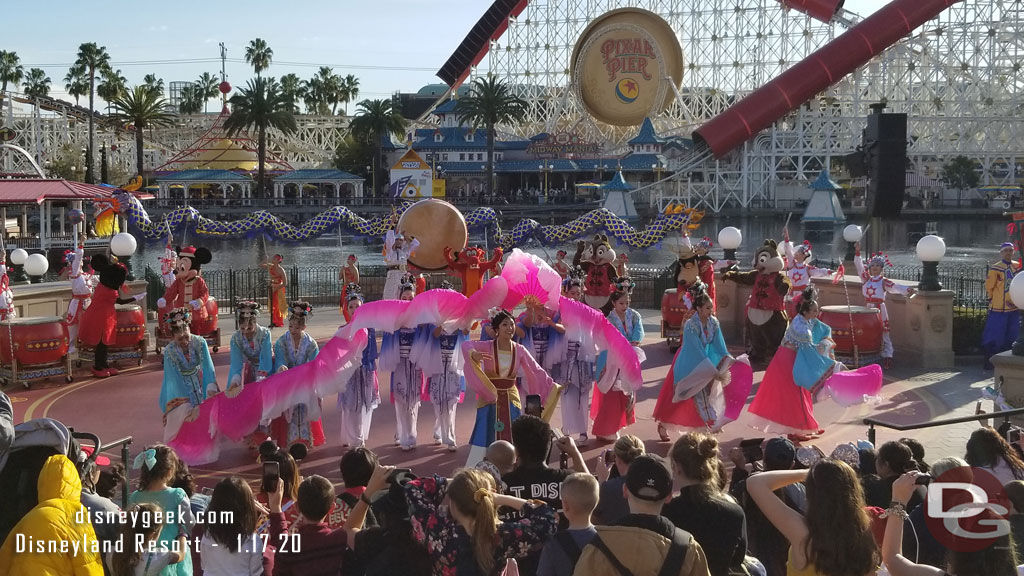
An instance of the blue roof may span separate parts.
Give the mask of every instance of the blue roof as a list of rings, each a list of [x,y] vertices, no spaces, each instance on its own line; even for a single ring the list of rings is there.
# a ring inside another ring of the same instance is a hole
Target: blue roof
[[[503,160],[495,163],[495,171],[501,173],[541,173],[543,164],[553,166],[550,171],[558,173],[567,172],[593,172],[604,171],[635,172],[652,172],[651,166],[660,162],[663,174],[667,172],[665,158],[654,154],[632,154],[621,159],[613,158],[566,159],[564,158],[546,159]],[[457,172],[468,173],[484,172],[486,161],[463,161],[461,162],[441,162],[437,165],[447,173]]]
[[[228,181],[251,182],[250,177],[228,170],[204,169],[194,169],[168,173],[162,176],[157,180],[162,181],[170,181],[183,182],[181,181],[196,182]]]
[[[457,100],[451,99],[439,106],[432,112],[437,115],[454,113],[457,105]]]
[[[420,150],[436,150],[449,149],[474,150],[482,152],[486,151],[487,135],[487,129],[475,129],[465,126],[417,129],[414,134],[414,141],[413,148]],[[495,141],[495,150],[525,150],[530,141]],[[440,133],[443,141],[435,142],[435,133]],[[474,139],[470,142],[467,137],[472,130]]]
[[[622,172],[618,171],[612,180],[602,186],[602,189],[610,191],[630,191],[634,189],[634,187],[628,184],[625,180]]]
[[[648,154],[629,154],[620,160],[621,170],[633,172],[651,172],[653,165],[660,165],[663,173],[667,171],[665,159],[661,155],[646,153]]]
[[[633,145],[656,144],[660,144],[664,143],[664,140],[658,136],[649,117],[645,118],[638,135],[629,141],[628,144]]]
[[[818,178],[809,186],[813,190],[839,190],[843,188],[840,185],[831,179],[827,170],[820,171]]]
[[[335,169],[301,169],[282,174],[276,177],[274,181],[323,181],[346,180],[365,180],[362,177],[343,171]]]

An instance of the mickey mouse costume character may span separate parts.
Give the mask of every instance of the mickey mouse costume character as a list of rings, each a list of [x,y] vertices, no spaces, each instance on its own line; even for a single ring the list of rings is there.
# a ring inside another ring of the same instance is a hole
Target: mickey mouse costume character
[[[755,254],[754,269],[747,272],[742,272],[730,270],[723,275],[724,279],[753,287],[746,309],[745,336],[747,350],[751,363],[768,362],[774,356],[787,330],[788,320],[784,310],[783,298],[790,290],[782,271],[786,265],[779,253],[777,243],[773,240],[767,238]]]
[[[165,317],[169,309],[188,307],[192,309],[190,331],[197,335],[204,336],[210,332],[210,324],[215,317],[208,308],[208,304],[211,300],[205,280],[201,276],[201,266],[212,261],[212,254],[207,248],[187,246],[177,250],[178,257],[175,267],[175,280],[166,290],[164,296],[156,301],[161,317]]]
[[[115,343],[116,319],[115,304],[127,304],[142,300],[147,294],[143,293],[133,296],[119,297],[128,273],[124,264],[117,261],[116,257],[109,258],[101,253],[92,257],[92,266],[99,275],[99,281],[90,305],[81,315],[81,325],[78,336],[80,343],[95,349],[93,375],[100,379],[117,374],[118,370],[109,366],[107,362],[107,348]]]
[[[590,244],[580,240],[577,244],[577,251],[573,260],[573,266],[582,268],[586,276],[584,292],[584,302],[593,307],[599,309],[606,315],[611,312],[613,306],[610,299],[613,290],[612,285],[617,276],[613,263],[616,255],[610,244],[607,235],[596,235]]]
[[[492,270],[496,270],[503,256],[503,249],[498,247],[493,251],[491,260],[486,260],[486,251],[478,246],[473,246],[454,253],[450,247],[445,247],[444,254],[447,262],[452,271],[462,279],[463,287],[463,294],[467,297],[471,296],[481,288],[483,275]]]

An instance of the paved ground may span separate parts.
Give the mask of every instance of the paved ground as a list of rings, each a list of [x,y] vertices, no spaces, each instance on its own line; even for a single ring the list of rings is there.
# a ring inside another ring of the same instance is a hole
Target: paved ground
[[[162,375],[161,357],[153,353],[142,367],[128,367],[117,376],[103,380],[93,379],[83,367],[74,383],[61,386],[38,385],[31,390],[10,386],[5,390],[14,400],[16,422],[44,416],[55,418],[80,431],[96,432],[105,443],[127,436],[134,437],[133,454],[146,444],[163,438],[158,400]],[[838,443],[867,437],[867,428],[861,420],[869,416],[903,424],[974,414],[984,386],[991,382],[991,375],[973,365],[948,372],[918,373],[898,366],[887,372],[882,403],[845,409],[828,400],[816,406],[815,415],[827,432],[815,442],[827,453]],[[421,472],[448,473],[465,463],[469,448],[463,445],[453,454],[432,445],[433,412],[429,405],[422,406],[418,426],[420,440],[427,442],[408,454],[393,446],[395,412],[387,397],[387,376],[380,377],[383,402],[375,413],[368,444],[389,464],[403,464]],[[638,422],[626,430],[643,438],[650,451],[666,455],[671,444],[659,442],[652,414],[657,395],[672,358],[666,344],[658,336],[659,311],[643,311],[648,335],[643,346],[648,356],[643,373],[645,385],[639,394],[637,409]],[[917,438],[925,445],[929,462],[944,456],[963,456],[966,440],[976,425],[971,423],[926,429],[908,433],[878,429],[877,443],[909,435]],[[317,473],[340,482],[337,463],[344,450],[338,441],[339,427],[335,397],[324,398],[324,427],[329,443],[312,451],[301,467],[304,474]],[[236,474],[255,480],[258,474],[257,465],[243,446],[225,446],[219,463],[194,470],[203,485],[210,485],[224,475]],[[728,426],[719,436],[725,451],[743,438],[754,438],[761,434],[747,426],[747,414]],[[308,331],[321,342],[333,334],[342,318],[329,312],[312,318]],[[214,357],[219,383],[225,384],[229,361],[227,342],[234,325],[229,316],[221,319],[224,345]],[[467,441],[473,425],[474,411],[470,402],[459,407],[456,430],[459,441]],[[605,447],[593,441],[583,450],[589,464],[594,463]],[[551,424],[560,426],[560,415],[556,414]],[[992,411],[991,402],[985,402],[985,410]],[[764,373],[755,373],[755,384]],[[115,449],[109,455],[120,457]]]

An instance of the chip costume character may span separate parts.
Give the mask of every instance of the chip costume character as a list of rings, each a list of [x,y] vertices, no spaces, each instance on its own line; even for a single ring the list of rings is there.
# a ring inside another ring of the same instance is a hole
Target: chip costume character
[[[752,363],[767,362],[774,356],[786,332],[788,320],[784,310],[784,297],[788,292],[789,288],[783,273],[784,259],[779,255],[776,241],[768,239],[756,252],[754,269],[746,272],[729,270],[723,274],[723,279],[754,287],[746,305],[745,339],[747,352]]]

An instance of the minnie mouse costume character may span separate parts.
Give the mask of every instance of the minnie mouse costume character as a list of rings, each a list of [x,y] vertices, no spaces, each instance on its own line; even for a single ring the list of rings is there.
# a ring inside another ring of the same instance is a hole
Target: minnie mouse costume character
[[[127,304],[142,300],[146,296],[144,292],[135,296],[118,297],[127,276],[127,268],[114,257],[109,258],[101,253],[92,257],[92,266],[99,276],[99,283],[96,287],[90,306],[83,311],[78,338],[82,344],[95,349],[93,375],[100,379],[117,374],[118,370],[109,366],[107,362],[107,348],[115,342],[116,317],[115,304]]]

